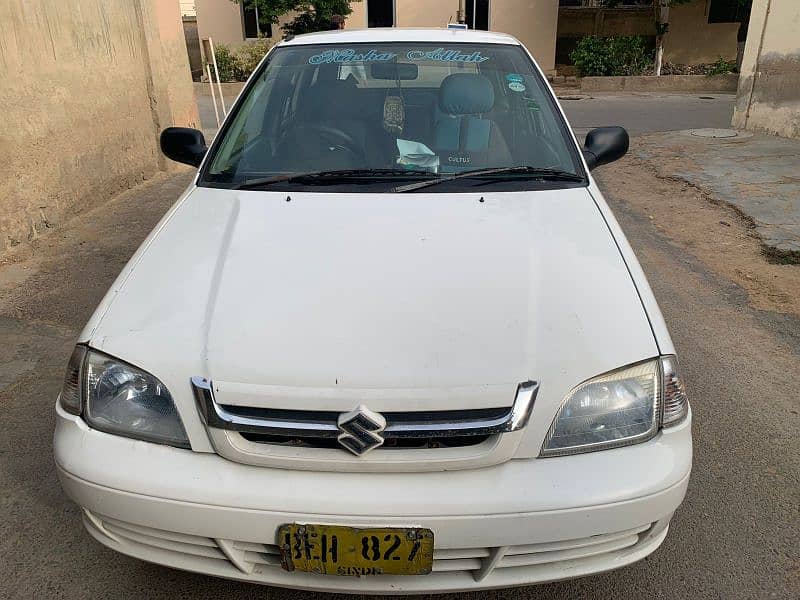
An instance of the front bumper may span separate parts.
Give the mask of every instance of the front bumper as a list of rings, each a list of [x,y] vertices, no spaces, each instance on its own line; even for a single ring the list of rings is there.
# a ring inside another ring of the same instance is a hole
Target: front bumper
[[[513,586],[576,577],[620,567],[643,558],[658,547],[666,535],[670,517],[685,495],[691,464],[691,419],[646,443],[626,448],[569,457],[510,461],[490,468],[438,473],[342,473],[297,471],[240,465],[214,455],[177,449],[101,433],[59,408],[54,444],[60,480],[67,494],[84,509],[84,521],[90,533],[102,543],[125,554],[182,569],[248,581],[312,590],[359,593],[428,593]],[[430,528],[435,534],[434,572],[428,576],[356,578],[285,572],[280,568],[274,538],[278,526],[292,521],[360,526],[409,526]]]

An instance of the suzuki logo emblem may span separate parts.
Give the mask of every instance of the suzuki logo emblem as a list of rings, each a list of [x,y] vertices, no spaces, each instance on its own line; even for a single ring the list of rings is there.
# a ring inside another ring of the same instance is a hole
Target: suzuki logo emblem
[[[340,445],[354,454],[360,456],[384,444],[384,439],[380,434],[387,427],[386,419],[381,415],[368,409],[363,404],[352,411],[338,415],[337,426],[342,433],[337,438]]]

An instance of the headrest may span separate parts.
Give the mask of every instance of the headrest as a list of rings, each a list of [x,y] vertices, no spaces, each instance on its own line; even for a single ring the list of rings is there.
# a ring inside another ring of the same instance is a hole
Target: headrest
[[[489,80],[483,75],[467,73],[458,73],[447,76],[443,81],[439,90],[439,106],[442,111],[451,115],[461,115],[482,114],[490,111],[494,104],[494,90]]]

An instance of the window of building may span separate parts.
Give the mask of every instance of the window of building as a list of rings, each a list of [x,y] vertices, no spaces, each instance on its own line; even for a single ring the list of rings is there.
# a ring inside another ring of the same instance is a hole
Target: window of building
[[[466,21],[470,29],[489,31],[489,0],[466,0]]]
[[[395,24],[394,17],[395,13],[394,0],[367,0],[367,13],[368,27],[393,27]]]
[[[242,16],[244,33],[245,39],[254,39],[263,36],[268,37],[272,37],[272,27],[270,23],[261,23],[257,7],[253,5],[246,5],[242,3]]]
[[[708,23],[729,23],[742,22],[748,14],[750,3],[740,3],[739,0],[711,0],[708,11]]]

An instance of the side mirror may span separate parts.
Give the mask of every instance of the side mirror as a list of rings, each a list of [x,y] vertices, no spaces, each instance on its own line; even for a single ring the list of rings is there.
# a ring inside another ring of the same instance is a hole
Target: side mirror
[[[160,136],[160,146],[162,151],[165,156],[174,161],[198,167],[201,163],[206,153],[207,149],[204,137],[202,132],[196,129],[179,127],[170,127],[163,130]]]
[[[583,150],[583,154],[590,170],[596,167],[613,162],[623,157],[629,149],[629,135],[624,128],[617,126],[602,127],[591,130],[586,136]]]

